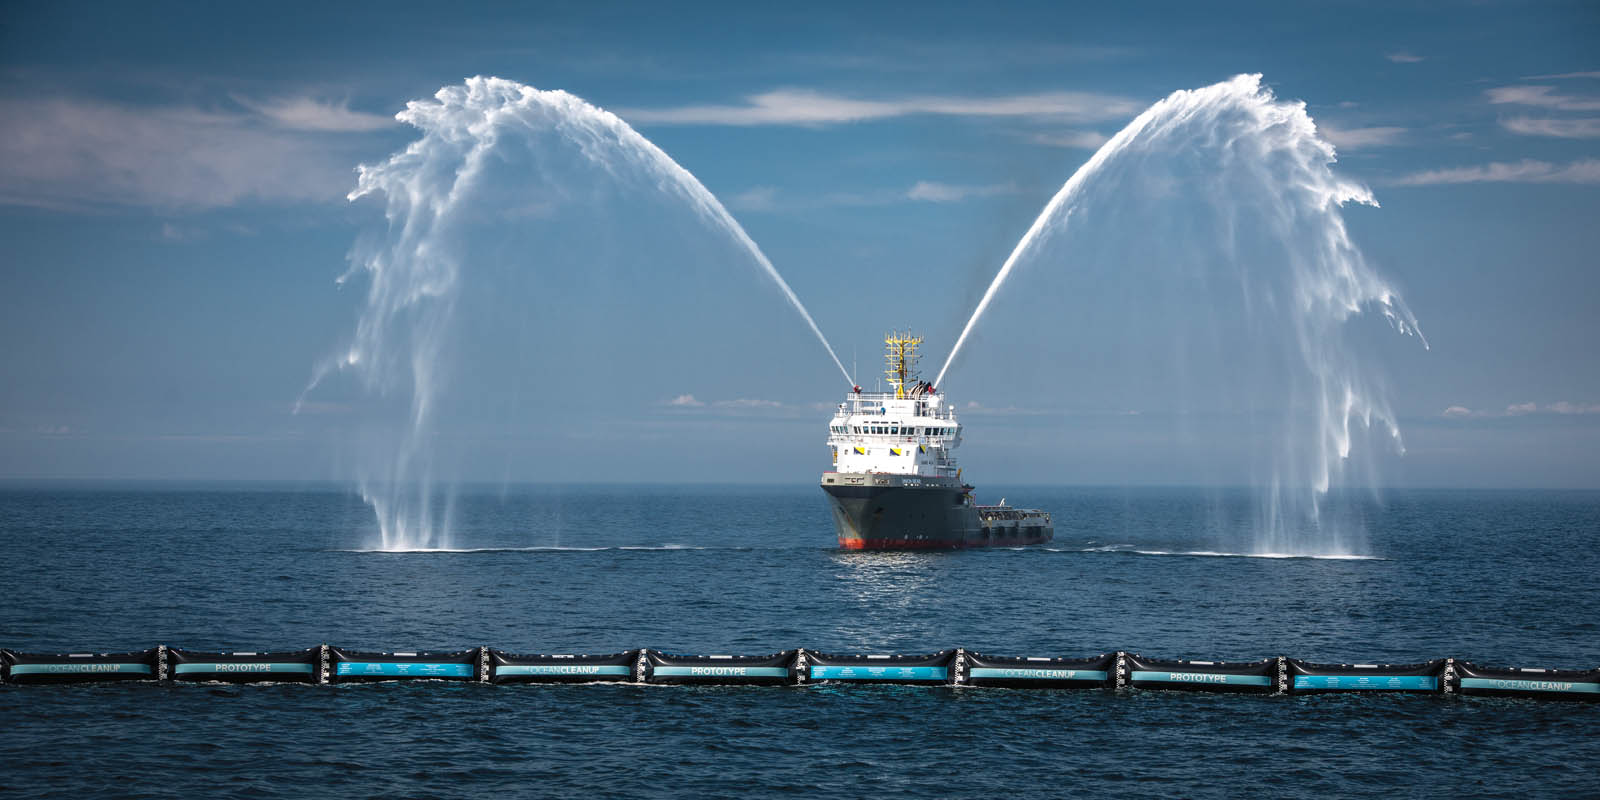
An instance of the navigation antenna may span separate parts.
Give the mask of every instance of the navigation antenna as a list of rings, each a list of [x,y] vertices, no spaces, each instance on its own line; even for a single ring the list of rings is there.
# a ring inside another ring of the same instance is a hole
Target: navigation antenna
[[[894,331],[886,335],[885,340],[886,346],[887,380],[895,389],[895,395],[898,400],[906,398],[905,385],[913,381],[917,376],[915,365],[920,356],[917,352],[917,348],[923,340],[921,336],[912,336],[909,331],[904,333]]]

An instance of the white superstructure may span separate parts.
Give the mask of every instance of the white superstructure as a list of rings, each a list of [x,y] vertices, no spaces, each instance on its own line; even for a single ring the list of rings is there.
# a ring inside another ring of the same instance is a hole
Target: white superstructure
[[[952,450],[960,445],[962,429],[954,409],[934,387],[915,379],[916,348],[922,339],[896,333],[887,336],[888,381],[895,389],[891,392],[864,392],[855,386],[831,420],[828,444],[831,449],[836,473],[881,473],[910,476],[946,478],[960,477]]]

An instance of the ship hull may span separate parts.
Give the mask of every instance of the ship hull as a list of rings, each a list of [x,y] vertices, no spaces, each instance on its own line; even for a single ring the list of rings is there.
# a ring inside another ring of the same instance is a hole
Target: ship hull
[[[1053,539],[1053,527],[1038,520],[985,520],[966,494],[971,489],[958,481],[867,473],[831,473],[823,476],[822,487],[828,497],[841,548],[848,550],[930,550],[1037,544]]]

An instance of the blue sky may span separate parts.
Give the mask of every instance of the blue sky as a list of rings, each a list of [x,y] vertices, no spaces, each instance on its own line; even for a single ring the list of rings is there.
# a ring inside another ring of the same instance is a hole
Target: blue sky
[[[1382,206],[1345,211],[1355,242],[1403,292],[1433,348],[1362,323],[1405,435],[1407,455],[1377,454],[1385,484],[1434,486],[1600,487],[1600,369],[1594,352],[1600,296],[1600,9],[1590,3],[1236,5],[1221,11],[1180,4],[823,5],[639,7],[635,4],[222,6],[10,3],[0,17],[0,387],[0,477],[348,478],[350,438],[364,415],[354,387],[326,386],[291,413],[315,366],[347,338],[360,307],[360,287],[335,285],[360,234],[381,226],[381,205],[346,201],[359,163],[376,163],[416,137],[392,116],[410,101],[480,74],[571,92],[624,117],[718,195],[783,273],[845,360],[870,375],[884,328],[913,325],[928,335],[928,361],[939,362],[1004,257],[1053,193],[1112,133],[1166,94],[1257,71],[1281,98],[1302,100],[1339,154],[1338,173],[1371,187]],[[670,211],[616,198],[594,212],[650,243],[648,280],[631,271],[643,254],[620,240],[602,254],[548,244],[550,271],[497,291],[495,314],[525,311],[538,337],[473,343],[470,356],[516,392],[466,411],[440,434],[452,475],[469,480],[681,480],[807,482],[824,466],[827,408],[842,388],[836,370],[780,298],[703,232],[648,233]],[[1047,403],[987,382],[949,387],[969,409],[964,463],[979,482],[1120,484],[1240,482],[1250,422],[1228,409],[1173,402],[1172,387],[1140,387],[1106,360],[1046,361],[1027,342],[980,340],[971,345],[986,375],[1056,373]],[[1034,334],[1085,351],[1137,354],[1142,340],[1040,324]],[[589,416],[544,400],[577,387],[611,398]],[[1125,391],[1078,403],[1074,386],[1125,384]],[[594,362],[631,345],[638,353],[600,369]],[[521,240],[489,222],[484,243]]]

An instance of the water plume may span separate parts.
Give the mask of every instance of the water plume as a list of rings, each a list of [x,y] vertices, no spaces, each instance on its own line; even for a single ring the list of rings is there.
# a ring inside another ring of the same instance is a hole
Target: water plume
[[[421,137],[379,164],[362,165],[350,201],[371,197],[384,201],[387,227],[364,238],[350,254],[351,267],[341,281],[363,274],[369,285],[353,336],[340,355],[318,366],[308,391],[334,372],[354,372],[369,395],[389,399],[395,423],[366,431],[356,481],[376,515],[385,550],[449,546],[450,492],[440,489],[434,440],[440,403],[459,370],[450,343],[477,322],[483,308],[458,313],[468,275],[481,286],[493,281],[475,248],[484,226],[509,226],[545,215],[552,205],[584,205],[604,182],[630,193],[664,196],[727,236],[778,290],[810,329],[848,382],[848,374],[813,319],[777,270],[725,208],[693,175],[618,117],[564,91],[548,91],[497,78],[476,77],[439,90],[432,99],[411,101],[396,118],[420,130]],[[549,240],[521,248],[535,256],[561,246]],[[509,186],[502,173],[533,175],[529,183]],[[587,165],[581,179],[572,177],[573,163]]]
[[[1123,339],[1173,323],[1157,312],[1148,296],[1190,286],[1196,293],[1174,303],[1175,314],[1204,316],[1204,330],[1175,328],[1174,372],[1197,371],[1191,339],[1232,338],[1213,369],[1231,380],[1212,379],[1235,403],[1268,420],[1254,471],[1258,499],[1255,550],[1261,553],[1339,553],[1357,545],[1347,526],[1329,524],[1322,504],[1347,467],[1356,430],[1377,429],[1403,453],[1399,428],[1377,378],[1347,347],[1345,323],[1353,316],[1375,309],[1400,333],[1421,337],[1415,319],[1390,284],[1365,260],[1348,233],[1341,209],[1349,203],[1378,206],[1370,190],[1334,174],[1335,149],[1320,137],[1303,103],[1278,101],[1257,75],[1241,75],[1213,86],[1175,93],[1151,106],[1101,147],[1055,194],[1003,263],[963,328],[934,383],[941,386],[979,323],[1020,265],[1090,271],[1101,261],[1126,267],[1106,283],[1137,284],[1147,297],[1130,303]],[[1239,312],[1220,314],[1220,303]]]

